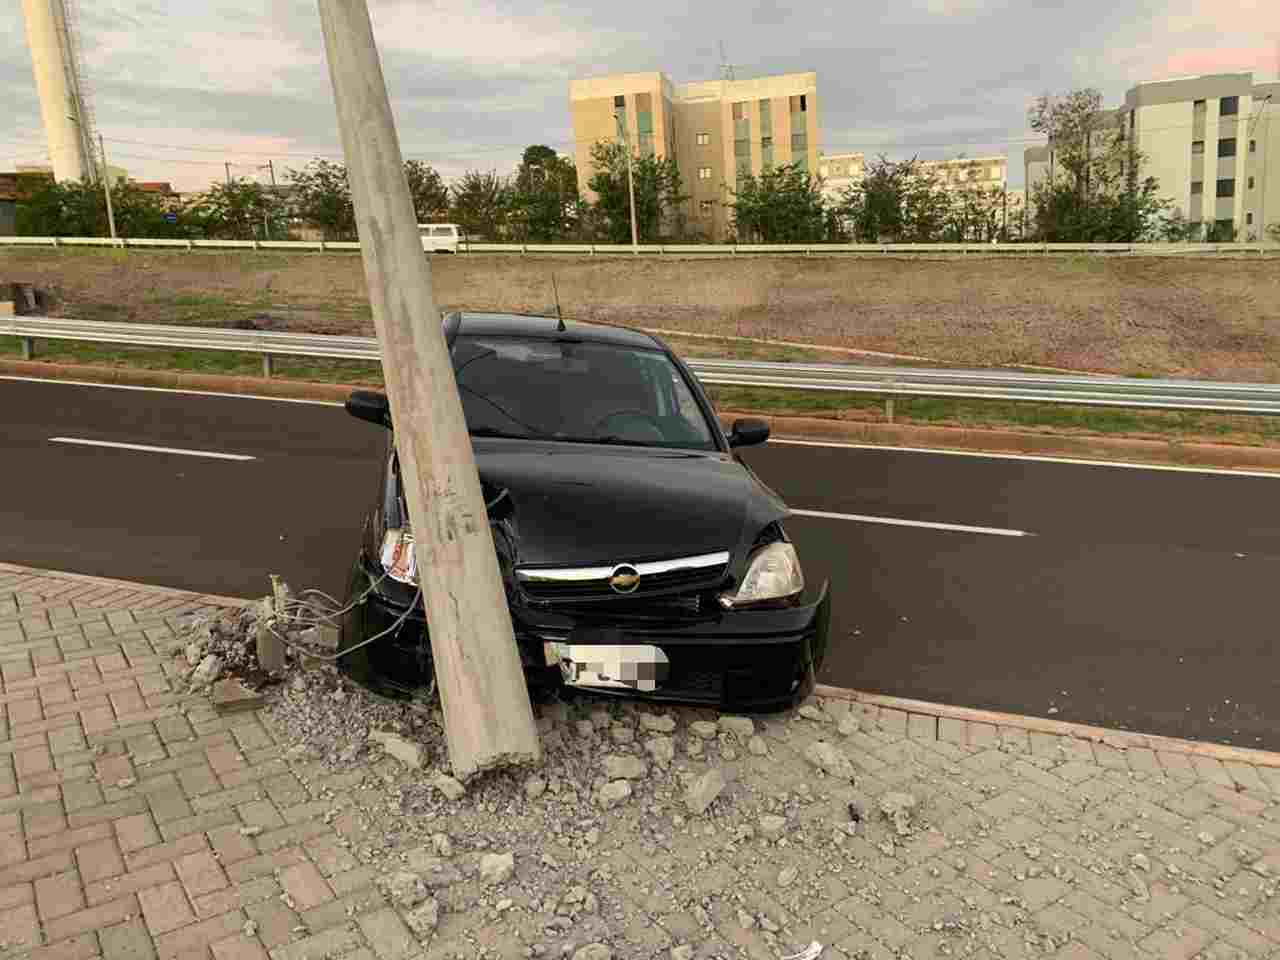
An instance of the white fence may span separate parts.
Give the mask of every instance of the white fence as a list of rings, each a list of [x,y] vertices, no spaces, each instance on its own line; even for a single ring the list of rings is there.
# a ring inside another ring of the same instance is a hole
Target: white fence
[[[628,244],[535,244],[474,243],[463,240],[459,246],[459,253],[523,255],[724,257],[769,255],[816,256],[940,255],[1019,256],[1077,254],[1159,256],[1280,256],[1280,243],[1123,243],[891,244],[642,244],[635,248]],[[0,236],[0,247],[86,247],[274,250],[297,251],[359,251],[359,242],[318,241],[200,240],[153,238],[77,238]]]

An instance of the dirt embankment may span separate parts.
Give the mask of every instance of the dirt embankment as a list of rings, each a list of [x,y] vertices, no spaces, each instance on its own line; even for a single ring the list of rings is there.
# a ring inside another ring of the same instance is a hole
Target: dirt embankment
[[[961,364],[1036,364],[1124,374],[1177,375],[1246,380],[1280,380],[1280,262],[1274,260],[1111,258],[902,260],[818,258],[663,259],[475,257],[432,259],[437,298],[442,307],[544,312],[552,308],[552,273],[567,317],[709,333],[767,337],[921,355]],[[0,282],[29,281],[51,292],[57,313],[82,318],[231,326],[255,317],[259,326],[321,333],[372,333],[359,257],[330,254],[19,250],[0,253]]]

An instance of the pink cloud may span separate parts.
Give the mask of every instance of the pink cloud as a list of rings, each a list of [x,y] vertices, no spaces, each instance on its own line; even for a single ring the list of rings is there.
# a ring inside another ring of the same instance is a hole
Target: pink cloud
[[[1196,74],[1240,72],[1252,71],[1266,78],[1277,71],[1277,49],[1265,47],[1207,47],[1201,48],[1185,49],[1169,57],[1163,66],[1163,70],[1171,76],[1182,76]]]

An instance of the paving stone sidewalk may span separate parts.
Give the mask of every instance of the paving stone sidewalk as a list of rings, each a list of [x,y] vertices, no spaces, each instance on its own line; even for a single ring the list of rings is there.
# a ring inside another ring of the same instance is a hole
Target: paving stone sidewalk
[[[828,960],[889,957],[1280,958],[1280,769],[1142,749],[1119,750],[1083,740],[827,701],[813,719],[792,715],[757,720],[762,744],[721,755],[731,783],[706,818],[637,802],[592,846],[550,836],[564,883],[589,883],[605,948],[582,957],[778,957],[818,939]],[[286,960],[558,956],[521,931],[557,928],[558,914],[529,893],[543,864],[517,861],[515,877],[491,895],[471,885],[473,908],[446,911],[435,936],[422,944],[378,884],[377,870],[350,854],[367,836],[397,762],[387,757],[364,769],[336,771],[292,750],[264,712],[218,716],[206,698],[182,692],[183,662],[172,656],[184,618],[219,607],[220,599],[0,565],[0,753],[0,957]],[[920,799],[913,826],[901,833],[878,813],[877,802],[894,790]],[[820,739],[851,764],[851,779],[836,760],[824,776],[804,754]],[[681,752],[673,765],[700,773],[708,763]],[[557,803],[549,792],[528,803]]]

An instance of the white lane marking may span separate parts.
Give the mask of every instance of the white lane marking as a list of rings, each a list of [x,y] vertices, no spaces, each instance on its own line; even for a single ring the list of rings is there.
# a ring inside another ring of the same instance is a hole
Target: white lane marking
[[[161,453],[239,461],[251,461],[257,458],[251,455],[237,454],[137,444],[66,437],[49,437],[49,442],[129,450],[154,453]]]
[[[1036,536],[1028,531],[1011,529],[921,521],[870,515],[852,514],[821,511],[792,509],[791,513],[797,516],[919,528],[956,532],[961,532],[1012,537]]]
[[[1010,454],[976,451],[908,447],[777,438],[769,437],[768,444],[775,444],[911,453],[1020,461],[1027,461],[1156,471],[1194,473],[1280,479],[1280,472],[1170,465],[1060,457]]]
[[[160,388],[145,386],[122,384],[107,384],[84,381],[1,375],[0,380],[102,388],[199,396],[224,397],[228,398],[262,400],[277,402],[339,407],[343,406],[342,402],[313,400],[311,399],[283,397],[171,388]]]

